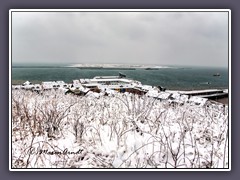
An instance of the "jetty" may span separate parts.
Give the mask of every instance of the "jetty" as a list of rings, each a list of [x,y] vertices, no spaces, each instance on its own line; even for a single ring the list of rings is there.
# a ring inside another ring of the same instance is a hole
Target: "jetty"
[[[176,91],[179,93],[183,95],[196,96],[203,98],[205,98],[213,100],[224,98],[228,97],[228,90],[226,89],[207,89],[203,90],[199,90],[185,91]]]

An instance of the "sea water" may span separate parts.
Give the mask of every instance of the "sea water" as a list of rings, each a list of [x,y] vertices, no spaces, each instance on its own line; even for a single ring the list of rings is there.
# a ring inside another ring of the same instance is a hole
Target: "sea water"
[[[86,78],[92,78],[96,76],[117,76],[120,72],[124,74],[129,78],[139,81],[143,84],[154,86],[160,86],[165,87],[172,90],[182,90],[205,89],[212,89],[214,88],[227,89],[229,85],[229,72],[227,68],[196,67],[177,67],[177,66],[165,68],[161,68],[153,70],[139,69],[132,70],[126,69],[107,69],[103,68],[99,69],[81,69],[74,67],[68,67],[65,65],[50,66],[42,65],[34,66],[26,65],[18,66],[13,65],[11,75],[12,80],[12,84],[21,84],[26,81],[29,81],[33,83],[40,83],[43,81],[59,81],[61,80],[71,84],[72,80]],[[217,72],[221,76],[214,76]]]

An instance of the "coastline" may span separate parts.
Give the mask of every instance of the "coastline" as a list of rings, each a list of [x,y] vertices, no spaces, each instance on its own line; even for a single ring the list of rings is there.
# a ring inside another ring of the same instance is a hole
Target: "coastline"
[[[192,87],[187,87],[189,88],[179,86],[177,87],[178,86],[167,89],[169,88],[167,87],[166,86],[167,90],[180,91],[194,91],[198,90],[213,89],[228,89],[228,87],[213,87],[215,86],[209,87],[204,86]],[[27,80],[20,80],[12,79],[11,81],[11,85],[20,85],[27,81]],[[40,84],[45,81],[39,80],[28,80],[31,82],[34,84]],[[57,80],[48,80],[51,81],[59,81]],[[73,82],[67,82],[66,83],[70,84]],[[156,85],[152,85],[155,86],[159,86],[157,83]]]
[[[188,93],[193,94],[191,93],[196,93],[196,91],[207,91],[211,90],[209,91],[216,90],[214,91],[219,90],[225,90],[229,88],[217,88],[219,89],[213,88],[206,89],[202,88],[203,89],[192,88],[187,90],[179,88],[179,89],[175,90],[177,89],[167,89],[167,92],[171,93],[172,92],[178,92],[176,91],[182,92],[186,91]],[[215,97],[215,99],[210,99],[206,97],[208,99],[211,101],[221,103],[221,104],[228,105],[229,100],[228,97],[224,96],[225,97],[217,96],[219,97]],[[19,85],[24,83],[22,82],[23,83],[18,83],[22,80],[15,81],[17,80],[11,80],[13,81],[12,85],[14,86],[15,85]],[[36,81],[38,82],[32,81],[33,84],[42,84],[42,81]],[[190,95],[190,97],[193,96],[197,96],[195,95]],[[66,83],[70,85],[73,83]],[[152,87],[154,87],[153,85]],[[156,85],[155,87],[157,87]]]

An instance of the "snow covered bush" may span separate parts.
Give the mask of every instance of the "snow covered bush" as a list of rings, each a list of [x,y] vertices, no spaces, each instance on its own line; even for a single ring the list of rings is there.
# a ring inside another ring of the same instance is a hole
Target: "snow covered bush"
[[[186,102],[174,103],[169,100],[159,100],[155,98],[125,93],[119,93],[109,96],[78,96],[69,94],[65,95],[60,91],[44,91],[39,94],[34,92],[22,90],[13,90],[12,93],[12,163],[12,168],[228,168],[228,107],[221,104],[208,102],[203,105],[198,105]]]

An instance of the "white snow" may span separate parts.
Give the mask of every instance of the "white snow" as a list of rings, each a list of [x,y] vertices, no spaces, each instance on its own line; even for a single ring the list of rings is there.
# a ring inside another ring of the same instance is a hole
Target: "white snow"
[[[12,89],[12,166],[16,168],[227,168],[229,163],[228,156],[228,106],[216,103],[212,103],[203,98],[184,95],[177,92],[161,92],[156,89],[152,89],[148,86],[149,90],[146,95],[141,96],[128,93],[121,93],[108,89],[102,89],[102,93],[97,93],[89,91],[86,96],[66,95],[62,92],[58,90],[44,91],[40,94],[34,92],[17,89]],[[48,87],[54,83],[44,83]],[[104,96],[106,91],[109,96]]]

